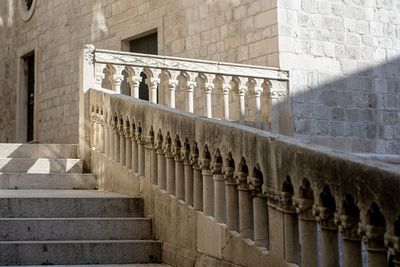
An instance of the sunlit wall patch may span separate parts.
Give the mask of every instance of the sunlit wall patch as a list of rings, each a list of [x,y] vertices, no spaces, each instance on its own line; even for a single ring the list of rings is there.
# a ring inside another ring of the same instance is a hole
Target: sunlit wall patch
[[[25,21],[28,21],[32,16],[33,15],[37,0],[19,0],[19,10],[21,18]]]

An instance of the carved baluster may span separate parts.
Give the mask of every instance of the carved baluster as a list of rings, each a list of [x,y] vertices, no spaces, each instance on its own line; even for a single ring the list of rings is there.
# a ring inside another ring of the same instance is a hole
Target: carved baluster
[[[227,228],[230,230],[239,231],[239,205],[237,185],[238,185],[236,178],[234,177],[235,165],[234,161],[230,152],[229,152],[226,159],[225,168],[225,174],[226,196],[226,204],[227,224]]]
[[[102,83],[105,77],[104,69],[108,66],[105,65],[107,64],[97,63],[95,65],[95,82],[97,90],[102,88]]]
[[[131,133],[131,129],[130,124],[128,119],[127,118],[126,123],[124,129],[124,134],[126,147],[125,156],[126,167],[129,169],[133,168],[132,167],[132,150]]]
[[[166,162],[163,145],[163,138],[161,130],[160,129],[157,135],[157,164],[158,168],[157,172],[158,174],[158,184],[159,188],[165,190],[166,188]]]
[[[127,80],[130,86],[130,95],[136,98],[139,98],[139,87],[141,80],[142,82],[142,78],[140,75],[143,70],[142,68],[136,67],[129,67],[127,68],[129,75],[129,76]]]
[[[245,158],[242,157],[238,167],[237,181],[238,185],[239,197],[239,230],[241,238],[248,238],[253,239],[253,210],[252,199],[247,181],[249,173]]]
[[[283,87],[278,81],[269,80],[269,94],[271,101],[272,110],[271,119],[271,131],[275,133],[280,133],[280,131],[285,129],[280,129],[282,125],[280,124],[284,123],[288,123],[280,120],[283,120],[279,117],[284,117],[285,114],[281,114],[280,111],[285,111],[283,112],[289,113],[290,112],[281,107],[283,102],[286,100],[287,94],[287,89],[284,85]]]
[[[100,106],[99,129],[99,151],[104,153],[105,149],[104,138],[105,140],[105,132],[104,127],[105,129],[104,112],[103,110]]]
[[[203,213],[207,216],[214,216],[214,191],[213,176],[211,168],[211,155],[208,149],[208,145],[205,145],[204,148],[202,158],[202,166],[203,188]]]
[[[172,140],[169,132],[167,132],[167,134],[165,142],[166,143],[164,151],[166,160],[166,165],[167,185],[167,193],[175,195],[175,168],[174,157],[172,149]]]
[[[206,95],[206,115],[208,118],[212,118],[212,92],[215,86],[214,83],[214,76],[216,75],[208,74],[204,74],[205,82],[205,88],[204,88]]]
[[[138,150],[137,139],[137,135],[136,131],[137,129],[135,124],[133,123],[131,127],[131,134],[132,152],[132,169],[134,173],[138,173]]]
[[[321,235],[320,237],[322,266],[339,266],[338,239],[337,227],[334,222],[334,216],[336,208],[335,200],[331,193],[329,186],[324,186],[323,190],[320,195],[320,206],[315,206],[314,211],[316,216],[316,220],[319,222],[321,230]]]
[[[312,209],[314,202],[314,198],[312,189],[308,180],[304,179],[299,191],[299,197],[295,197],[294,199],[296,210],[298,214],[299,219],[300,233],[301,257],[301,266],[318,267],[317,232],[317,227],[315,222],[315,218],[313,214]]]
[[[224,119],[229,120],[230,118],[230,113],[229,104],[230,106],[229,99],[229,94],[232,89],[231,80],[232,82],[232,76],[221,76],[221,77],[223,81],[222,87],[223,93],[224,112]]]
[[[183,154],[184,174],[185,179],[184,184],[185,182],[185,201],[188,205],[193,206],[193,177],[193,171],[192,164],[190,156],[190,145],[188,140],[187,137],[184,143],[182,154]]]
[[[151,126],[149,133],[149,141],[148,148],[150,151],[150,156],[151,176],[151,181],[153,185],[157,185],[158,183],[158,173],[157,150],[157,146],[155,142],[155,136],[153,128],[153,126]]]
[[[114,149],[113,154],[113,159],[114,161],[119,162],[119,152],[120,148],[119,141],[119,132],[118,117],[116,116],[114,117],[113,134],[113,139],[114,137],[113,146]]]
[[[255,123],[257,128],[261,128],[261,123],[262,125],[261,118],[261,95],[263,92],[263,88],[264,80],[262,79],[254,79],[255,83],[253,93],[255,97],[255,110]]]
[[[112,85],[113,91],[115,91],[117,93],[121,93],[121,85],[124,78],[124,76],[122,73],[125,68],[125,66],[117,65],[111,65],[110,68],[112,72]]]
[[[194,142],[192,150],[191,163],[192,161],[193,171],[193,206],[195,210],[203,211],[203,182],[202,173],[199,161],[199,150],[196,142]]]
[[[150,92],[150,102],[155,103],[157,103],[157,91],[160,83],[160,79],[159,77],[161,73],[161,70],[159,69],[151,69],[151,73],[151,77],[149,77],[150,74],[146,74],[148,75],[146,82],[148,84]]]
[[[361,241],[361,237],[358,233],[359,218],[360,212],[352,196],[348,194],[343,201],[341,214],[335,214],[335,221],[338,226],[340,232],[343,239],[343,262],[345,267],[362,267]]]
[[[109,151],[110,147],[109,140],[109,122],[108,113],[104,113],[104,146],[104,151],[106,156],[109,157]]]
[[[182,148],[180,140],[178,135],[177,134],[174,142],[175,170],[175,187],[176,197],[183,200],[185,196],[185,187],[184,168],[182,156],[181,151]]]
[[[368,255],[368,267],[387,266],[387,251],[384,245],[384,234],[386,230],[386,224],[385,219],[383,215],[380,210],[379,206],[374,202],[370,208],[367,212],[366,225],[359,225],[359,232],[363,237],[366,247]]]
[[[267,200],[262,191],[263,180],[263,176],[258,163],[257,163],[253,171],[253,175],[248,181],[249,185],[253,198],[253,204],[254,226],[254,241],[257,246],[268,247],[268,209]]]
[[[299,241],[299,232],[298,221],[296,211],[294,206],[292,200],[294,193],[294,189],[289,176],[287,176],[285,180],[282,184],[281,190],[277,197],[277,210],[283,212],[284,228],[284,251],[285,251],[284,255],[287,262],[292,263],[299,264],[299,254],[300,250]],[[269,199],[273,197],[274,193],[267,194]]]
[[[247,93],[248,89],[248,79],[246,78],[238,78],[238,93],[239,99],[240,117],[240,122],[244,122],[245,120],[245,94]]]
[[[140,124],[139,122],[139,124],[137,134],[137,138],[136,138],[138,150],[138,173],[140,176],[144,176],[145,172],[145,146],[144,148],[145,142],[144,138],[142,135],[142,128]]]
[[[190,72],[186,72],[185,75],[187,79],[187,111],[191,113],[195,112],[194,111],[194,106],[193,102],[194,98],[194,91],[197,85],[196,78],[198,77],[198,73]]]
[[[125,166],[126,164],[126,147],[124,131],[124,122],[122,118],[120,118],[119,129],[118,128],[119,138],[120,138],[119,141],[120,146],[119,153],[120,151],[119,157],[120,161],[119,161],[122,166]]]
[[[225,190],[224,175],[222,174],[223,160],[219,149],[217,149],[215,155],[214,154],[213,167],[214,190],[214,215],[216,222],[221,223],[226,223],[226,197]]]
[[[179,83],[178,76],[180,75],[180,71],[169,71],[169,75],[170,77],[168,82],[169,90],[169,97],[170,95],[169,105],[171,108],[175,108],[176,104],[176,99],[175,95],[177,88],[178,90]]]

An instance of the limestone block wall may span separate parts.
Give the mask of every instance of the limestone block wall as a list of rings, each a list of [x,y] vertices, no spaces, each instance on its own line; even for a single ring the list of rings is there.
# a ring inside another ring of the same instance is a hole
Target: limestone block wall
[[[399,93],[400,73],[400,6],[398,1],[352,0],[341,1],[315,0],[278,0],[279,64],[281,68],[290,70],[291,80],[291,92],[295,135],[311,142],[330,146],[339,149],[357,152],[400,153],[400,123],[399,119],[400,97]]]
[[[73,0],[67,1],[43,0],[37,1],[35,12],[29,22],[25,22],[19,17],[18,8],[19,0],[8,0],[0,2],[0,111],[2,115],[0,119],[0,142],[15,142],[16,116],[16,94],[18,53],[30,49],[35,49],[38,60],[37,94],[36,98],[37,112],[36,140],[40,142],[73,143],[78,142],[78,87],[79,53],[85,43],[92,43],[99,48],[119,50],[123,47],[123,40],[154,29],[158,30],[158,44],[159,54],[273,66],[278,66],[278,44],[276,18],[276,0],[209,0],[205,1],[185,0]]]

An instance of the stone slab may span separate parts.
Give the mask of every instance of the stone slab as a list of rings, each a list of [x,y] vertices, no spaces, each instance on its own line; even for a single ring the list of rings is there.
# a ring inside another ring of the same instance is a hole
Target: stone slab
[[[97,189],[97,181],[96,176],[91,174],[73,173],[63,173],[41,174],[13,173],[0,173],[0,189],[55,189],[59,190],[64,189],[64,190],[73,189]]]
[[[6,218],[0,220],[0,241],[19,241],[28,240],[32,241],[47,240],[120,240],[129,239],[134,240],[151,239],[151,220],[147,218]]]
[[[0,146],[0,158],[77,158],[77,144],[30,144],[8,143],[2,143]]]
[[[160,263],[162,260],[162,253],[161,242],[157,241],[129,240],[124,240],[112,241],[108,240],[96,241],[91,240],[87,241],[78,241],[31,241],[9,242],[0,242],[0,265],[41,265],[66,264],[71,265],[82,264],[115,264],[138,263]]]
[[[0,158],[0,172],[8,172],[31,173],[44,173],[42,174],[51,173],[82,173],[82,168],[83,164],[81,160],[77,159],[54,159],[40,158],[36,159],[20,158]]]
[[[136,197],[129,197],[122,195],[113,193],[84,190],[0,190],[0,217],[7,218],[38,218],[42,217],[53,218],[57,217],[64,218],[87,217],[143,217],[143,199]]]

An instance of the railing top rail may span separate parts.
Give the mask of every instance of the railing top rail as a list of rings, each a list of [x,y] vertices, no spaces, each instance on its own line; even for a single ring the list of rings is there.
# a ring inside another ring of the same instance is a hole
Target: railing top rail
[[[289,72],[287,71],[269,67],[240,64],[214,61],[184,58],[165,56],[144,54],[100,49],[96,49],[94,52],[94,59],[96,63],[114,64],[123,65],[128,65],[143,67],[158,68],[196,72],[233,76],[269,79],[282,80],[289,80]]]

